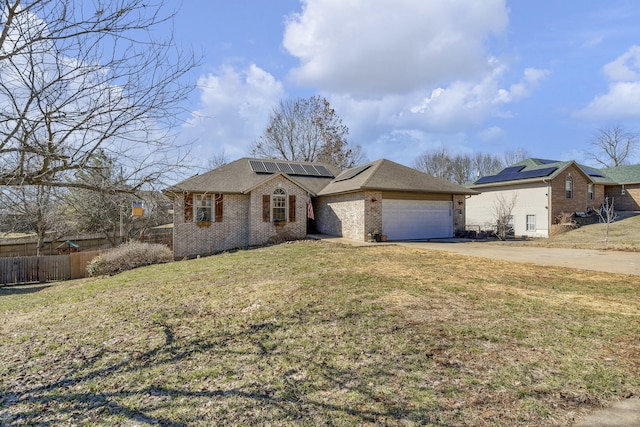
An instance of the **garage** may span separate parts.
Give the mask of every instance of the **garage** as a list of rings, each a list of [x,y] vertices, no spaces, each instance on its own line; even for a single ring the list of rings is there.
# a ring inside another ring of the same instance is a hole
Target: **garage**
[[[453,236],[452,201],[416,200],[384,199],[382,205],[383,234],[387,235],[387,240],[411,240],[431,238],[447,238]]]

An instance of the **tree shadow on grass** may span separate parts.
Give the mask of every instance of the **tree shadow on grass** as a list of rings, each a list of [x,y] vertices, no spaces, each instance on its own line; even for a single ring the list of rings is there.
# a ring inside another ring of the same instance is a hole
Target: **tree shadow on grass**
[[[216,336],[178,338],[169,325],[156,323],[165,338],[163,343],[130,359],[102,366],[108,351],[99,349],[82,363],[52,381],[41,380],[39,385],[29,386],[35,382],[25,378],[13,383],[16,389],[10,390],[0,383],[0,390],[4,396],[0,401],[0,422],[54,425],[67,422],[90,423],[103,420],[172,426],[217,422],[245,423],[268,422],[327,422],[336,417],[359,423],[400,423],[404,420],[432,423],[426,408],[418,408],[411,404],[387,399],[380,395],[356,367],[346,366],[314,348],[303,354],[290,351],[273,343],[272,334],[283,327],[278,323],[266,322],[246,326],[241,331],[233,333],[222,331]],[[181,362],[202,357],[229,370],[242,370],[244,362],[233,364],[236,360],[257,360],[267,367],[289,365],[290,371],[270,371],[261,379],[251,378],[244,382],[218,380],[202,389],[191,386],[164,385],[151,377],[163,369],[175,369]],[[115,379],[141,373],[151,379],[136,389],[124,390],[115,388],[110,384]],[[314,398],[309,391],[319,391],[339,396],[350,393],[359,396],[361,404],[342,402],[335,398]],[[389,360],[382,366],[376,366],[375,371],[381,377],[392,377],[396,368]],[[205,415],[192,413],[207,405],[214,405],[213,413]],[[313,372],[310,378],[298,378],[295,373],[304,370]],[[180,416],[175,407],[190,405]],[[289,318],[288,322],[298,322],[302,319]],[[227,405],[222,414],[214,412]],[[113,380],[101,386],[105,379]]]
[[[40,284],[34,284],[32,285],[0,285],[0,296],[9,295],[18,295],[35,293],[50,287],[53,285],[48,284],[44,285]]]

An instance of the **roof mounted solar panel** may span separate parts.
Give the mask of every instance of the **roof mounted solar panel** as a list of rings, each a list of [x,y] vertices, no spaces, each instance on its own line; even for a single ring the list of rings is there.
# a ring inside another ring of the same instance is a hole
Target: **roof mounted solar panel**
[[[596,177],[604,177],[601,172],[595,169],[588,167],[582,166],[582,168],[589,176]]]
[[[305,175],[307,174],[304,168],[299,164],[292,163],[290,165],[292,169],[294,174],[299,175]]]
[[[286,173],[287,174],[293,174],[294,172],[290,164],[289,163],[285,163],[279,162],[277,164],[278,169],[282,172]]]
[[[534,159],[537,160],[539,163],[544,164],[548,164],[559,163],[559,161],[547,159]]]
[[[313,176],[319,176],[319,174],[317,170],[312,166],[314,165],[301,165],[305,171],[306,173],[306,175]]]
[[[264,173],[268,172],[265,167],[262,161],[254,160],[249,160],[249,163],[252,170],[257,173]]]
[[[263,163],[266,170],[270,173],[275,173],[279,172],[279,170],[276,163],[275,162],[265,161]]]
[[[335,182],[338,182],[348,180],[353,178],[363,172],[370,167],[372,166],[370,165],[361,165],[363,166],[356,167],[348,170],[342,173],[337,177],[336,176]]]
[[[475,184],[483,184],[503,182],[518,180],[522,179],[539,178],[545,177],[550,175],[558,169],[555,167],[551,167],[547,168],[537,169],[532,170],[504,173],[500,173],[496,175],[483,177],[475,181]]]
[[[316,170],[320,173],[320,176],[327,177],[331,177],[335,176],[324,166],[320,165],[315,165]]]

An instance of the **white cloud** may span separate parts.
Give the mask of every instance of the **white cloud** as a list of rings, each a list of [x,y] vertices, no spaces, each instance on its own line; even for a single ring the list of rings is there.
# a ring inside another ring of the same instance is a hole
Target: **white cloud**
[[[328,91],[351,94],[351,96],[368,97],[407,93],[448,83],[453,80],[469,80],[488,71],[484,44],[489,36],[505,31],[508,21],[508,13],[504,0],[451,0],[443,1],[401,0],[390,2],[386,0],[305,0],[302,12],[291,17],[286,28],[283,44],[288,51],[300,60],[300,66],[292,71],[291,75],[298,84],[316,86]]]
[[[603,67],[603,70],[608,79],[612,81],[625,81],[627,82],[640,80],[640,46],[632,46],[628,51]]]
[[[579,118],[594,120],[616,120],[628,118],[640,118],[640,104],[638,101],[640,98],[640,81],[634,82],[617,82],[610,84],[609,90],[606,94],[597,96],[583,109],[575,114]]]
[[[640,96],[640,46],[634,45],[623,54],[603,67],[603,71],[609,82],[609,88],[607,93],[597,96],[585,107],[574,114],[578,118],[593,120],[617,120],[629,118],[640,118],[640,104],[638,100]]]
[[[268,117],[273,108],[284,96],[282,84],[271,75],[254,64],[244,70],[237,70],[229,66],[223,66],[215,73],[201,76],[197,84],[200,95],[199,105],[183,128],[183,137],[195,141],[195,155],[200,162],[206,161],[215,153],[223,152],[231,159],[247,155],[250,146],[262,132],[267,125]]]

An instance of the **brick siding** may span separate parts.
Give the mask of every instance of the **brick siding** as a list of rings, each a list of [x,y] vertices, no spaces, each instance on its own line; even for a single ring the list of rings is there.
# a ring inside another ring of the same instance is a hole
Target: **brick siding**
[[[553,180],[551,184],[551,215],[552,219],[563,213],[586,212],[590,209],[598,210],[604,201],[604,185],[594,184],[594,196],[593,200],[589,200],[588,195],[588,186],[589,180],[575,165],[571,165],[556,177]],[[573,194],[571,199],[566,197],[565,185],[567,176],[571,176],[573,183]]]
[[[249,245],[249,230],[247,226],[249,222],[249,203],[250,199],[249,195],[229,194],[223,194],[223,217],[221,222],[213,222],[207,226],[199,226],[195,221],[185,221],[184,208],[184,198],[179,196],[174,199],[174,258],[180,259],[197,255],[206,255],[233,248],[245,247]]]
[[[625,190],[625,195],[622,194],[622,185],[612,186],[606,186],[605,193],[614,199],[614,209],[618,211],[640,211],[640,184],[630,184],[624,186]]]

